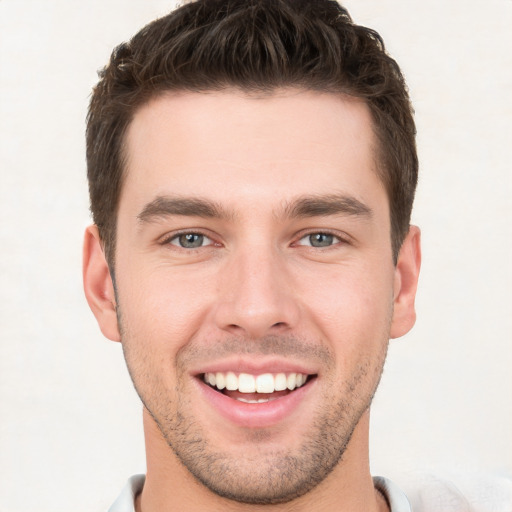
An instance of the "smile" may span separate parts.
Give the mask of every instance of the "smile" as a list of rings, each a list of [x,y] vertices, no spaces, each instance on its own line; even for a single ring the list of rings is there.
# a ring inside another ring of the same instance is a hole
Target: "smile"
[[[224,372],[208,372],[203,375],[203,381],[216,390],[231,398],[241,402],[253,404],[258,403],[266,403],[277,399],[287,395],[292,391],[303,386],[308,380],[309,375],[300,373],[266,373],[258,375],[254,375],[246,373]]]
[[[287,389],[291,391],[302,386],[306,381],[309,375],[297,373],[288,373],[290,374],[281,373],[275,374],[267,373],[256,376],[242,372],[238,375],[233,372],[218,372],[214,373],[204,373],[204,381],[219,390],[238,391],[242,393],[272,393],[275,391],[283,391]]]
[[[316,368],[308,364],[291,362],[277,357],[255,360],[250,360],[234,357],[229,360],[210,362],[207,367],[190,372],[197,390],[202,398],[201,402],[205,408],[201,411],[210,423],[220,420],[224,428],[229,425],[239,428],[268,428],[297,421],[319,394],[314,391],[319,385],[320,379]]]

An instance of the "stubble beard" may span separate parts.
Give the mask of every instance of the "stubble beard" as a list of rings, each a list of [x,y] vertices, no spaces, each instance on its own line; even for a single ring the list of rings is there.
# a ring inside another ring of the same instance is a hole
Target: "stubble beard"
[[[204,486],[219,496],[241,503],[266,505],[289,502],[307,493],[323,481],[341,461],[354,431],[362,416],[369,407],[381,376],[387,349],[386,342],[379,357],[372,361],[368,360],[362,362],[349,380],[341,381],[333,374],[317,393],[322,395],[315,410],[311,412],[311,426],[299,446],[289,450],[264,450],[250,458],[242,452],[235,455],[224,453],[215,449],[206,426],[187,411],[192,410],[189,396],[183,388],[185,360],[178,355],[175,367],[176,373],[176,390],[171,394],[151,370],[150,355],[128,342],[127,333],[123,332],[123,349],[132,381],[145,407],[154,420],[170,448],[188,471]],[[226,352],[259,355],[267,353],[296,354],[305,344],[295,338],[279,338],[274,337],[254,342],[232,340],[219,344]],[[272,430],[259,429],[248,434],[248,439],[256,446],[272,436]],[[335,365],[328,350],[324,350],[323,359],[330,358],[327,367]],[[232,351],[236,345],[238,352]]]

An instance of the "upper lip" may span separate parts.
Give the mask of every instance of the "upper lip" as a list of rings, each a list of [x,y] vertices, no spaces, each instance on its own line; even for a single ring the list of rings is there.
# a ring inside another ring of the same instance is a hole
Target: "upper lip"
[[[246,357],[237,356],[232,358],[224,359],[222,361],[210,362],[200,366],[190,372],[192,375],[197,376],[207,373],[225,372],[244,373],[255,375],[267,373],[298,373],[310,375],[317,374],[317,370],[309,365],[300,362],[288,360],[281,358],[255,358],[250,360]]]

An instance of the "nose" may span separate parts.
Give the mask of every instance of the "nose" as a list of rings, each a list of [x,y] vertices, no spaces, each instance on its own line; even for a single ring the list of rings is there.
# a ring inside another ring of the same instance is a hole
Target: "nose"
[[[271,334],[283,333],[295,327],[300,317],[299,307],[297,299],[293,292],[293,285],[283,257],[268,248],[256,248],[252,247],[240,254],[233,255],[219,278],[219,296],[215,311],[215,321],[218,328],[236,335],[255,339]]]

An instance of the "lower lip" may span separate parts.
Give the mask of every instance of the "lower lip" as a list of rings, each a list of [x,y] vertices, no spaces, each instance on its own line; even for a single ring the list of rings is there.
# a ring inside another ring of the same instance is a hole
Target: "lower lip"
[[[286,395],[276,399],[261,403],[245,403],[229,397],[215,390],[198,378],[197,380],[200,390],[207,401],[223,416],[231,422],[239,426],[249,428],[262,428],[274,426],[287,418],[291,416],[305,398],[316,382],[316,379],[312,379],[302,386]]]

